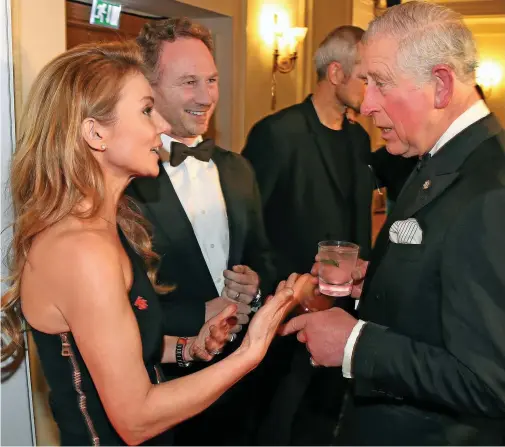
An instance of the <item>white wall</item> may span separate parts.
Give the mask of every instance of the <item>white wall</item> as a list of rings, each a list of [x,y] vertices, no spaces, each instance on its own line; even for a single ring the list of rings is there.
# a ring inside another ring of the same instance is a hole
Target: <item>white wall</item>
[[[57,55],[64,51],[66,47],[65,35],[66,31],[65,10],[65,0],[0,0],[0,4],[10,3],[12,10],[12,24],[11,28],[12,42],[12,57],[14,69],[14,86],[17,121],[32,84],[42,67]],[[20,422],[26,420],[20,413],[21,406],[28,399],[29,408],[33,408],[36,436],[39,445],[56,445],[54,433],[55,432],[46,397],[48,392],[34,347],[30,346],[27,358],[30,380],[23,379],[26,374],[27,366],[23,365],[13,378],[11,388],[5,387],[6,391],[2,397],[2,444],[19,445],[30,445],[33,441],[25,439],[31,431]],[[7,175],[7,161],[3,159],[7,146],[2,144],[2,174]],[[2,201],[2,229],[8,222],[5,216]],[[14,100],[11,96],[10,100],[1,101],[0,107],[4,107]],[[1,120],[5,119],[6,112],[1,112]],[[0,25],[0,33],[8,28]],[[4,437],[10,435],[9,441],[4,441]],[[23,389],[22,385],[23,380],[27,383]],[[10,16],[6,13],[5,18]]]
[[[9,194],[7,190],[10,159],[14,144],[14,101],[13,78],[11,45],[10,0],[0,0],[0,136],[1,166],[0,175],[0,202],[1,206],[0,227],[3,230],[12,222],[12,212],[10,206]],[[30,387],[27,372],[27,363],[23,363],[13,376],[2,382],[1,389],[1,445],[33,445],[31,409],[30,400]],[[1,278],[6,277],[8,272],[4,261],[6,252],[12,232],[8,230],[2,232],[1,241]],[[2,295],[5,290],[5,286],[2,282]]]

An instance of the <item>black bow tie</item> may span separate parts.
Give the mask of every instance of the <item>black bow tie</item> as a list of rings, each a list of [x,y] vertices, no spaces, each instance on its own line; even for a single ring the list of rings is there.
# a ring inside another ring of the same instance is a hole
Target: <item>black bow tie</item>
[[[194,147],[189,147],[182,143],[175,141],[171,141],[170,156],[170,162],[171,166],[176,167],[183,163],[188,156],[192,156],[201,161],[208,162],[210,161],[215,144],[212,139],[206,139]]]
[[[431,154],[429,153],[427,153],[425,154],[419,158],[419,160],[416,166],[417,171],[419,171],[426,166],[426,165],[431,158]]]

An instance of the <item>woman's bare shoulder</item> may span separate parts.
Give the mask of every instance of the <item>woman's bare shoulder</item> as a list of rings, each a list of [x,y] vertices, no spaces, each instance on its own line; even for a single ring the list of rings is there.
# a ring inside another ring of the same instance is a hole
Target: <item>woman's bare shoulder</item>
[[[106,257],[118,257],[117,234],[105,228],[82,225],[61,225],[52,227],[37,236],[31,248],[30,253],[34,258],[52,259],[56,262],[73,261],[73,264],[80,259],[90,257],[91,260]]]
[[[100,281],[104,278],[114,276],[122,276],[120,261],[120,248],[117,234],[106,229],[70,226],[70,227],[51,228],[38,236],[31,247],[23,276],[23,280],[43,281],[44,283],[53,287],[66,289],[68,284],[77,286],[81,281]]]
[[[107,281],[124,283],[119,260],[118,248],[113,235],[105,230],[90,228],[60,228],[50,228],[36,237],[32,246],[23,273],[21,290],[23,311],[28,321],[35,327],[46,332],[59,332],[65,329],[66,311],[69,304],[73,306],[82,299],[89,302]]]

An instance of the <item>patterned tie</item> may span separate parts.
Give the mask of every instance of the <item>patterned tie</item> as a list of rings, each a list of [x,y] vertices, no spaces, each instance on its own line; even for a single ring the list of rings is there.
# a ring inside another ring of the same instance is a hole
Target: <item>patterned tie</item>
[[[171,145],[170,154],[170,162],[171,166],[176,167],[183,163],[188,156],[192,156],[197,159],[204,162],[209,162],[211,158],[215,145],[214,141],[211,139],[206,139],[194,147],[189,147],[182,143],[176,141],[172,141]]]

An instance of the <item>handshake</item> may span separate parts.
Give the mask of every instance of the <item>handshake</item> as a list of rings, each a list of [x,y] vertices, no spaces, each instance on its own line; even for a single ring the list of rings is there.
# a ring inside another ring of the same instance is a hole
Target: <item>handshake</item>
[[[368,262],[357,258],[357,250],[345,247],[337,247],[326,245],[322,242],[310,273],[302,275],[295,274],[291,275],[288,286],[292,286],[296,281],[295,297],[299,305],[295,311],[297,313],[321,311],[332,307],[336,297],[350,296],[356,299],[360,298]],[[238,333],[249,323],[251,314],[251,302],[259,289],[259,278],[256,272],[246,266],[240,265],[224,272],[225,284],[220,297],[207,301],[205,321],[209,321],[231,304],[237,305],[235,324],[231,328],[231,333]],[[277,292],[285,287],[289,281],[285,280],[280,282],[277,288]]]
[[[368,262],[357,258],[357,252],[353,253],[354,258],[349,263],[346,257],[347,253],[342,257],[336,259],[332,258],[331,248],[329,253],[320,248],[310,273],[300,274],[294,273],[278,284],[275,294],[266,298],[265,303],[267,304],[288,289],[292,290],[293,296],[289,305],[290,311],[300,315],[314,313],[332,308],[336,297],[350,296],[358,300],[361,296],[362,287],[367,268]],[[190,358],[208,361],[220,354],[225,344],[233,341],[236,337],[236,333],[241,331],[250,321],[251,308],[250,304],[258,290],[259,278],[257,274],[247,266],[235,266],[232,271],[224,271],[225,281],[225,286],[220,297],[207,302],[206,309],[206,322],[198,337],[200,343],[191,343],[192,351]],[[295,323],[299,320],[295,319],[281,329],[282,336],[298,330]],[[285,317],[289,313],[286,308]]]

